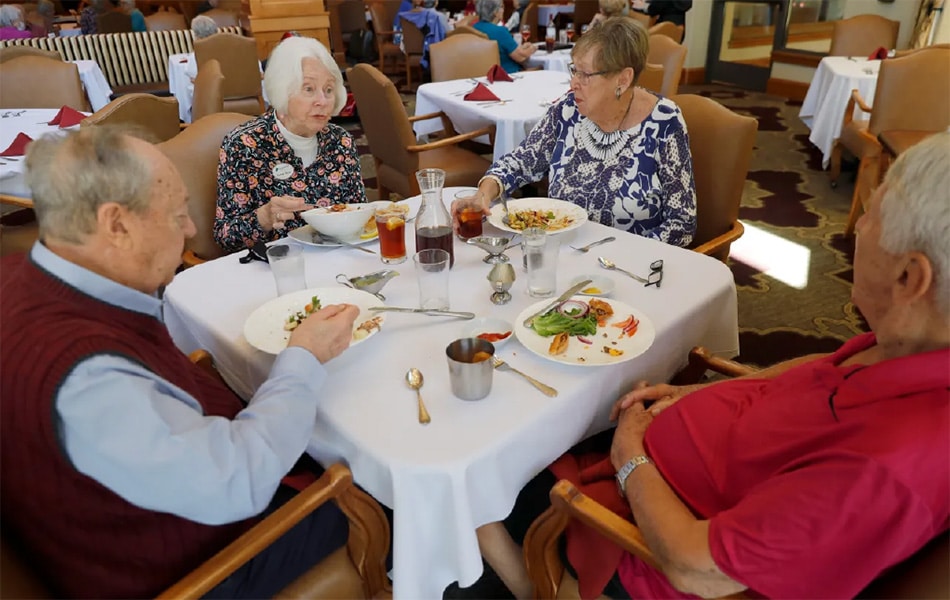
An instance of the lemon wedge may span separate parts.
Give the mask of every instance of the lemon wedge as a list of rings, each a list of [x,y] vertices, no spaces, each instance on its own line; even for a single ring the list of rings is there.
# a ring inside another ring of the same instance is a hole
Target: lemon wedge
[[[583,289],[581,293],[586,294],[601,294],[602,290],[596,287],[589,287],[584,289]]]

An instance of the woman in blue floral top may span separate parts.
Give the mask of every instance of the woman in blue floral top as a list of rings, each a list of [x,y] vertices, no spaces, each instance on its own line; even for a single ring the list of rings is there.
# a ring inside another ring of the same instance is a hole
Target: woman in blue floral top
[[[263,84],[274,109],[238,127],[223,139],[218,172],[218,197],[214,228],[215,241],[227,252],[252,246],[257,240],[270,241],[285,235],[285,229],[306,225],[297,213],[318,206],[366,201],[355,142],[345,130],[329,122],[332,115],[338,114],[345,102],[346,94],[339,68],[323,45],[313,38],[288,37],[272,51]]]
[[[488,213],[490,201],[548,175],[550,196],[573,203],[586,209],[590,220],[677,246],[689,246],[696,230],[696,199],[686,125],[678,107],[670,100],[634,86],[645,65],[650,42],[645,28],[627,17],[612,17],[582,36],[572,51],[571,92],[551,108],[519,147],[494,163],[480,183],[474,202]],[[463,205],[458,201],[452,211],[457,214]]]

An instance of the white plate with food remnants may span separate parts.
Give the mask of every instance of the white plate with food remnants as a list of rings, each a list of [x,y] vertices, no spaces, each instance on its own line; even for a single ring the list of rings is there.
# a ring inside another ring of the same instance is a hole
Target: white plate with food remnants
[[[587,274],[574,277],[569,285],[573,286],[580,283],[585,280],[591,280],[591,285],[578,291],[578,294],[588,296],[609,296],[613,291],[615,286],[614,282],[609,276],[597,274]]]
[[[560,363],[587,366],[594,366],[615,364],[631,360],[646,351],[652,344],[655,338],[655,327],[644,313],[616,300],[576,295],[544,314],[535,318],[530,328],[524,325],[525,319],[550,304],[550,300],[541,301],[525,309],[516,319],[514,325],[515,336],[530,351],[540,356]]]
[[[492,343],[497,349],[507,343],[513,335],[512,325],[505,320],[491,317],[481,317],[466,322],[460,331],[460,337],[476,337]]]
[[[552,233],[558,233],[575,230],[588,221],[588,216],[585,209],[567,201],[549,198],[522,198],[507,201],[508,208],[509,224],[505,224],[501,221],[505,215],[503,204],[499,203],[492,207],[488,222],[498,228],[507,232],[519,233],[528,227],[541,227]]]
[[[305,245],[328,248],[342,247],[342,244],[321,238],[311,225],[305,225],[305,226],[292,230],[288,233],[288,237]],[[373,226],[371,231],[365,231],[359,235],[342,240],[351,244],[361,245],[378,239],[378,233],[375,227],[375,220],[370,221]]]
[[[311,312],[318,310],[320,306],[346,303],[359,307],[360,313],[355,322],[351,345],[355,345],[374,335],[379,331],[384,319],[383,315],[371,313],[368,308],[381,305],[379,299],[367,292],[339,287],[331,288],[315,288],[291,293],[272,300],[257,308],[247,319],[244,325],[244,335],[249,344],[260,350],[272,354],[278,354],[286,347],[293,328]],[[320,305],[314,309],[314,296]]]

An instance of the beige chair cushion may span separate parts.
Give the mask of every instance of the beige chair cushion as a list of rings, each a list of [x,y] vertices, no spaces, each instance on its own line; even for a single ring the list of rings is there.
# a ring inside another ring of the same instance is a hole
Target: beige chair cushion
[[[179,108],[177,100],[172,97],[160,97],[150,94],[134,93],[124,95],[111,102],[80,123],[82,127],[98,125],[116,125],[133,126],[149,134],[154,142],[161,142],[172,138],[179,133]]]
[[[224,111],[222,88],[224,77],[221,71],[220,63],[215,59],[209,59],[199,67],[197,74],[194,80],[194,93],[192,109],[192,120],[196,121],[207,115]]]
[[[499,64],[500,58],[498,46],[496,42],[485,37],[465,34],[460,34],[449,37],[440,42],[430,45],[430,69],[433,82],[484,76],[493,65]]]
[[[0,108],[59,108],[66,105],[80,111],[89,111],[90,107],[81,82],[77,65],[59,60],[38,56],[23,56],[0,63]]]
[[[829,51],[830,56],[851,56],[864,57],[869,55],[880,47],[893,50],[896,46],[900,23],[877,15],[863,14],[846,19],[834,21],[831,45]]]
[[[203,39],[195,40],[194,47],[196,61],[199,67],[208,59],[216,59],[220,64],[224,79],[222,89],[225,111],[242,113],[250,115],[258,115],[263,112],[262,87],[260,65],[257,50],[257,44],[255,39],[229,33],[218,33]]]

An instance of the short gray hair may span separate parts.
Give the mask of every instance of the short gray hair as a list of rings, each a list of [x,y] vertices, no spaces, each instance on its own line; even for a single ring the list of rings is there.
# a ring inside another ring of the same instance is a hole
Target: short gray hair
[[[191,20],[191,29],[195,39],[200,39],[208,37],[217,33],[218,31],[218,24],[210,17],[202,15],[198,15]]]
[[[289,97],[300,90],[303,83],[302,60],[306,58],[315,58],[327,69],[334,78],[336,100],[331,114],[337,115],[346,102],[346,91],[339,67],[324,45],[313,37],[291,36],[279,43],[270,54],[264,77],[264,87],[268,100],[278,113],[286,113]]]
[[[14,4],[5,4],[0,6],[0,26],[5,27],[11,26],[16,26],[18,22],[24,22],[24,13],[21,6]]]
[[[950,199],[950,132],[941,132],[930,137],[904,152],[890,168],[884,180],[886,190],[881,201],[881,223],[880,246],[893,255],[917,250],[926,255],[933,265],[936,308],[946,317],[950,317]]]
[[[646,65],[649,52],[649,36],[645,27],[637,21],[628,17],[620,16],[607,18],[598,27],[593,27],[578,40],[571,52],[572,58],[590,52],[593,59],[593,65],[596,70],[615,72],[630,67],[634,72],[634,85],[639,78]]]
[[[147,210],[151,199],[153,178],[152,168],[139,154],[130,148],[130,135],[122,129],[105,126],[91,126],[61,135],[47,135],[31,142],[26,157],[26,181],[30,187],[41,238],[49,235],[68,242],[79,243],[95,231],[98,208],[108,202],[116,202],[139,214]]]
[[[475,10],[479,20],[491,23],[495,22],[495,13],[503,6],[501,0],[476,0],[475,6]]]

